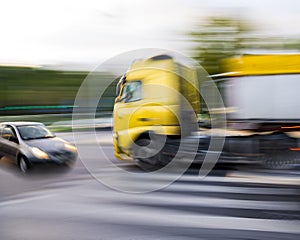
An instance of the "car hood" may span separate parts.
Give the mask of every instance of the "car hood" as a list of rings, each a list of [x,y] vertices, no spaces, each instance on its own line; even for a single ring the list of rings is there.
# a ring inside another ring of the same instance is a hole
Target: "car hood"
[[[36,147],[46,152],[53,152],[65,149],[64,144],[65,143],[67,142],[62,139],[57,137],[53,137],[55,138],[36,139],[24,141],[28,146],[32,147]]]

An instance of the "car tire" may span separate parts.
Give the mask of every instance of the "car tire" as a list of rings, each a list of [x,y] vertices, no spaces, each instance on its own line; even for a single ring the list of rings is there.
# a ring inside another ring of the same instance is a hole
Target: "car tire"
[[[24,174],[26,174],[28,171],[30,167],[29,166],[28,162],[24,156],[20,156],[18,160],[18,166],[20,171]]]
[[[76,161],[69,161],[67,162],[63,165],[63,166],[64,171],[68,171],[66,172],[73,170],[75,167]]]

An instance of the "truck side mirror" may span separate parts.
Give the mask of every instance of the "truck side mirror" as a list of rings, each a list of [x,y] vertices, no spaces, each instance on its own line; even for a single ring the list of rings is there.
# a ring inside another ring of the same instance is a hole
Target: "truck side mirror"
[[[126,80],[126,76],[124,74],[120,79],[118,83],[117,82],[116,91],[116,96],[119,96],[122,86],[125,84]]]

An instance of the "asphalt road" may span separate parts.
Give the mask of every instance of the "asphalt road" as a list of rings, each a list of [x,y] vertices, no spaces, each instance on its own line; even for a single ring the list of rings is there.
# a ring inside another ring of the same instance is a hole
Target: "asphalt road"
[[[262,239],[300,239],[300,209],[299,202],[300,198],[299,177],[298,172],[284,171],[278,172],[255,169],[218,166],[211,174],[204,179],[199,179],[197,166],[192,167],[173,183],[168,185],[173,173],[156,175],[155,178],[149,177],[131,163],[125,162],[118,162],[114,158],[110,131],[98,131],[97,136],[103,152],[96,151],[91,140],[91,133],[85,132],[77,133],[76,142],[82,146],[83,152],[72,171],[66,172],[55,169],[47,170],[41,169],[28,176],[22,176],[14,167],[9,165],[1,158],[0,163],[0,240],[49,240],[58,239],[71,240],[152,239]],[[145,193],[128,193],[112,189],[107,183],[120,184],[120,188],[129,186],[142,191],[144,186],[150,186],[154,183],[165,187],[156,191]],[[119,175],[119,168],[139,175],[129,180]],[[71,133],[58,134],[66,140],[74,141]],[[110,159],[114,165],[108,165],[104,159]],[[92,167],[92,175],[85,166]]]

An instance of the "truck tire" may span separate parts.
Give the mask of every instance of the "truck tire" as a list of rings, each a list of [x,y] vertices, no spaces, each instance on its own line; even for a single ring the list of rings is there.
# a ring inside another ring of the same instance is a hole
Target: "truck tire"
[[[295,153],[290,151],[273,151],[275,152],[265,154],[265,156],[262,161],[262,164],[264,168],[271,169],[283,170],[288,169],[292,169],[297,163],[297,157]]]
[[[164,166],[162,159],[162,151],[158,152],[158,153],[151,157],[140,157],[144,155],[143,154],[140,147],[143,147],[143,151],[147,151],[151,152],[156,150],[148,148],[147,150],[147,146],[150,144],[151,140],[147,138],[142,138],[135,141],[135,144],[133,148],[133,158],[136,164],[142,169],[148,172],[154,171],[158,170]]]

